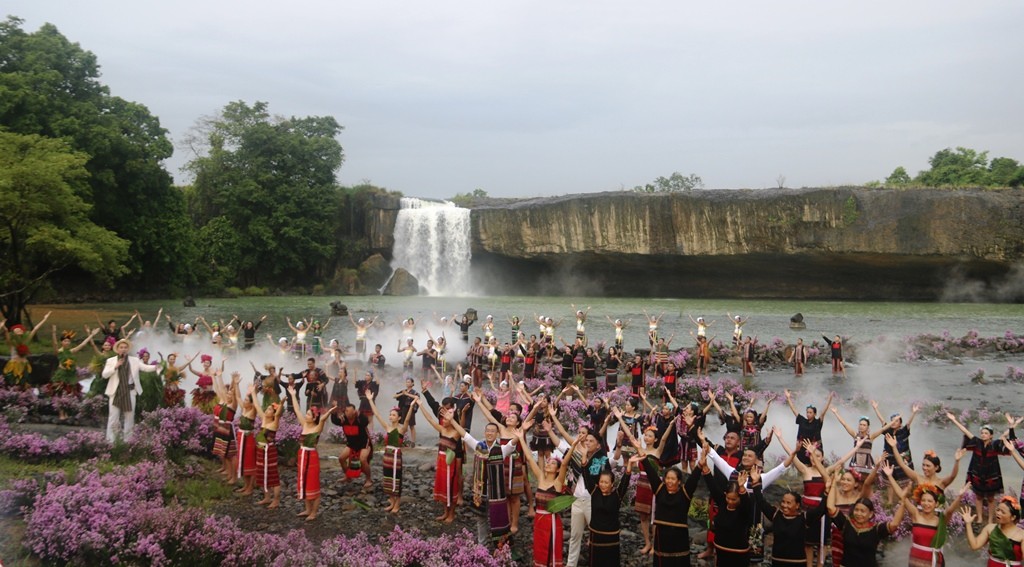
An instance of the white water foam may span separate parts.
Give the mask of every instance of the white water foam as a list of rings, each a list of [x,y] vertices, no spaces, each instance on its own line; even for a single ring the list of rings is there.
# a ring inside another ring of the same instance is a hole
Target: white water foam
[[[402,198],[395,226],[392,268],[404,268],[418,279],[420,285],[430,296],[452,296],[469,295],[469,272],[471,256],[470,239],[470,210],[458,207],[450,202],[427,201],[414,198]]]

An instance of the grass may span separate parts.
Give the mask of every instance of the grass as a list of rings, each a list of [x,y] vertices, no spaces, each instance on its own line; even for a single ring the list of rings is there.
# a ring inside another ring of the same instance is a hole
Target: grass
[[[208,510],[213,503],[233,497],[233,487],[219,480],[219,475],[217,471],[218,463],[211,461],[203,461],[203,473],[194,478],[182,479],[168,483],[164,491],[164,495],[167,500],[175,500],[185,506],[190,506]]]
[[[7,518],[0,520],[0,557],[6,567],[36,567],[40,565],[39,560],[32,556],[29,551],[22,546],[26,524],[23,520]]]
[[[78,460],[45,461],[38,463],[33,463],[0,455],[0,489],[5,488],[14,480],[39,476],[49,471],[62,471],[69,475],[74,475],[79,468],[80,464]]]

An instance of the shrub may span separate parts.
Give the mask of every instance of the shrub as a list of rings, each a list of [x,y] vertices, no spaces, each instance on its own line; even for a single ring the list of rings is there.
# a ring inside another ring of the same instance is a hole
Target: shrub
[[[245,296],[256,297],[263,297],[268,295],[268,289],[263,287],[254,286],[250,286],[245,289],[243,293]]]

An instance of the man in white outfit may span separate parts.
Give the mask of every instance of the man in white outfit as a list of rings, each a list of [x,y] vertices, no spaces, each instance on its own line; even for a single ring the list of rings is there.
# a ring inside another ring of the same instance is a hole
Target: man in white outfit
[[[116,343],[114,348],[116,355],[106,361],[102,374],[108,381],[105,393],[109,399],[109,413],[106,436],[107,440],[113,443],[117,437],[129,438],[134,427],[135,413],[135,400],[141,389],[139,374],[140,370],[155,372],[159,369],[157,365],[143,363],[138,357],[127,355],[131,348],[130,340],[122,339]],[[124,416],[123,437],[121,433],[121,420]]]

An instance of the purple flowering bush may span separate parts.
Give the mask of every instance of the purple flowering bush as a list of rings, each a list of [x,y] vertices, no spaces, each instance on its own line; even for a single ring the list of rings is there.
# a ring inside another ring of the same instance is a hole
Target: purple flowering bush
[[[31,462],[40,462],[46,460],[56,460],[72,458],[87,458],[95,456],[110,456],[111,446],[100,431],[72,431],[65,435],[52,440],[37,433],[14,433],[5,421],[0,420],[0,453],[15,459]]]
[[[97,471],[89,472],[75,483],[58,486],[49,485],[43,493],[36,498],[34,508],[28,517],[24,545],[45,562],[85,565],[113,564],[120,561],[120,556],[139,532],[140,511],[162,506],[162,490],[168,479],[168,473],[163,465],[152,462],[143,462],[103,476]]]
[[[196,408],[175,408],[161,408],[145,414],[141,422],[137,424],[134,432],[128,443],[131,452],[137,456],[152,458],[159,460],[168,459],[179,463],[186,454],[206,454],[213,445],[213,419]]]

